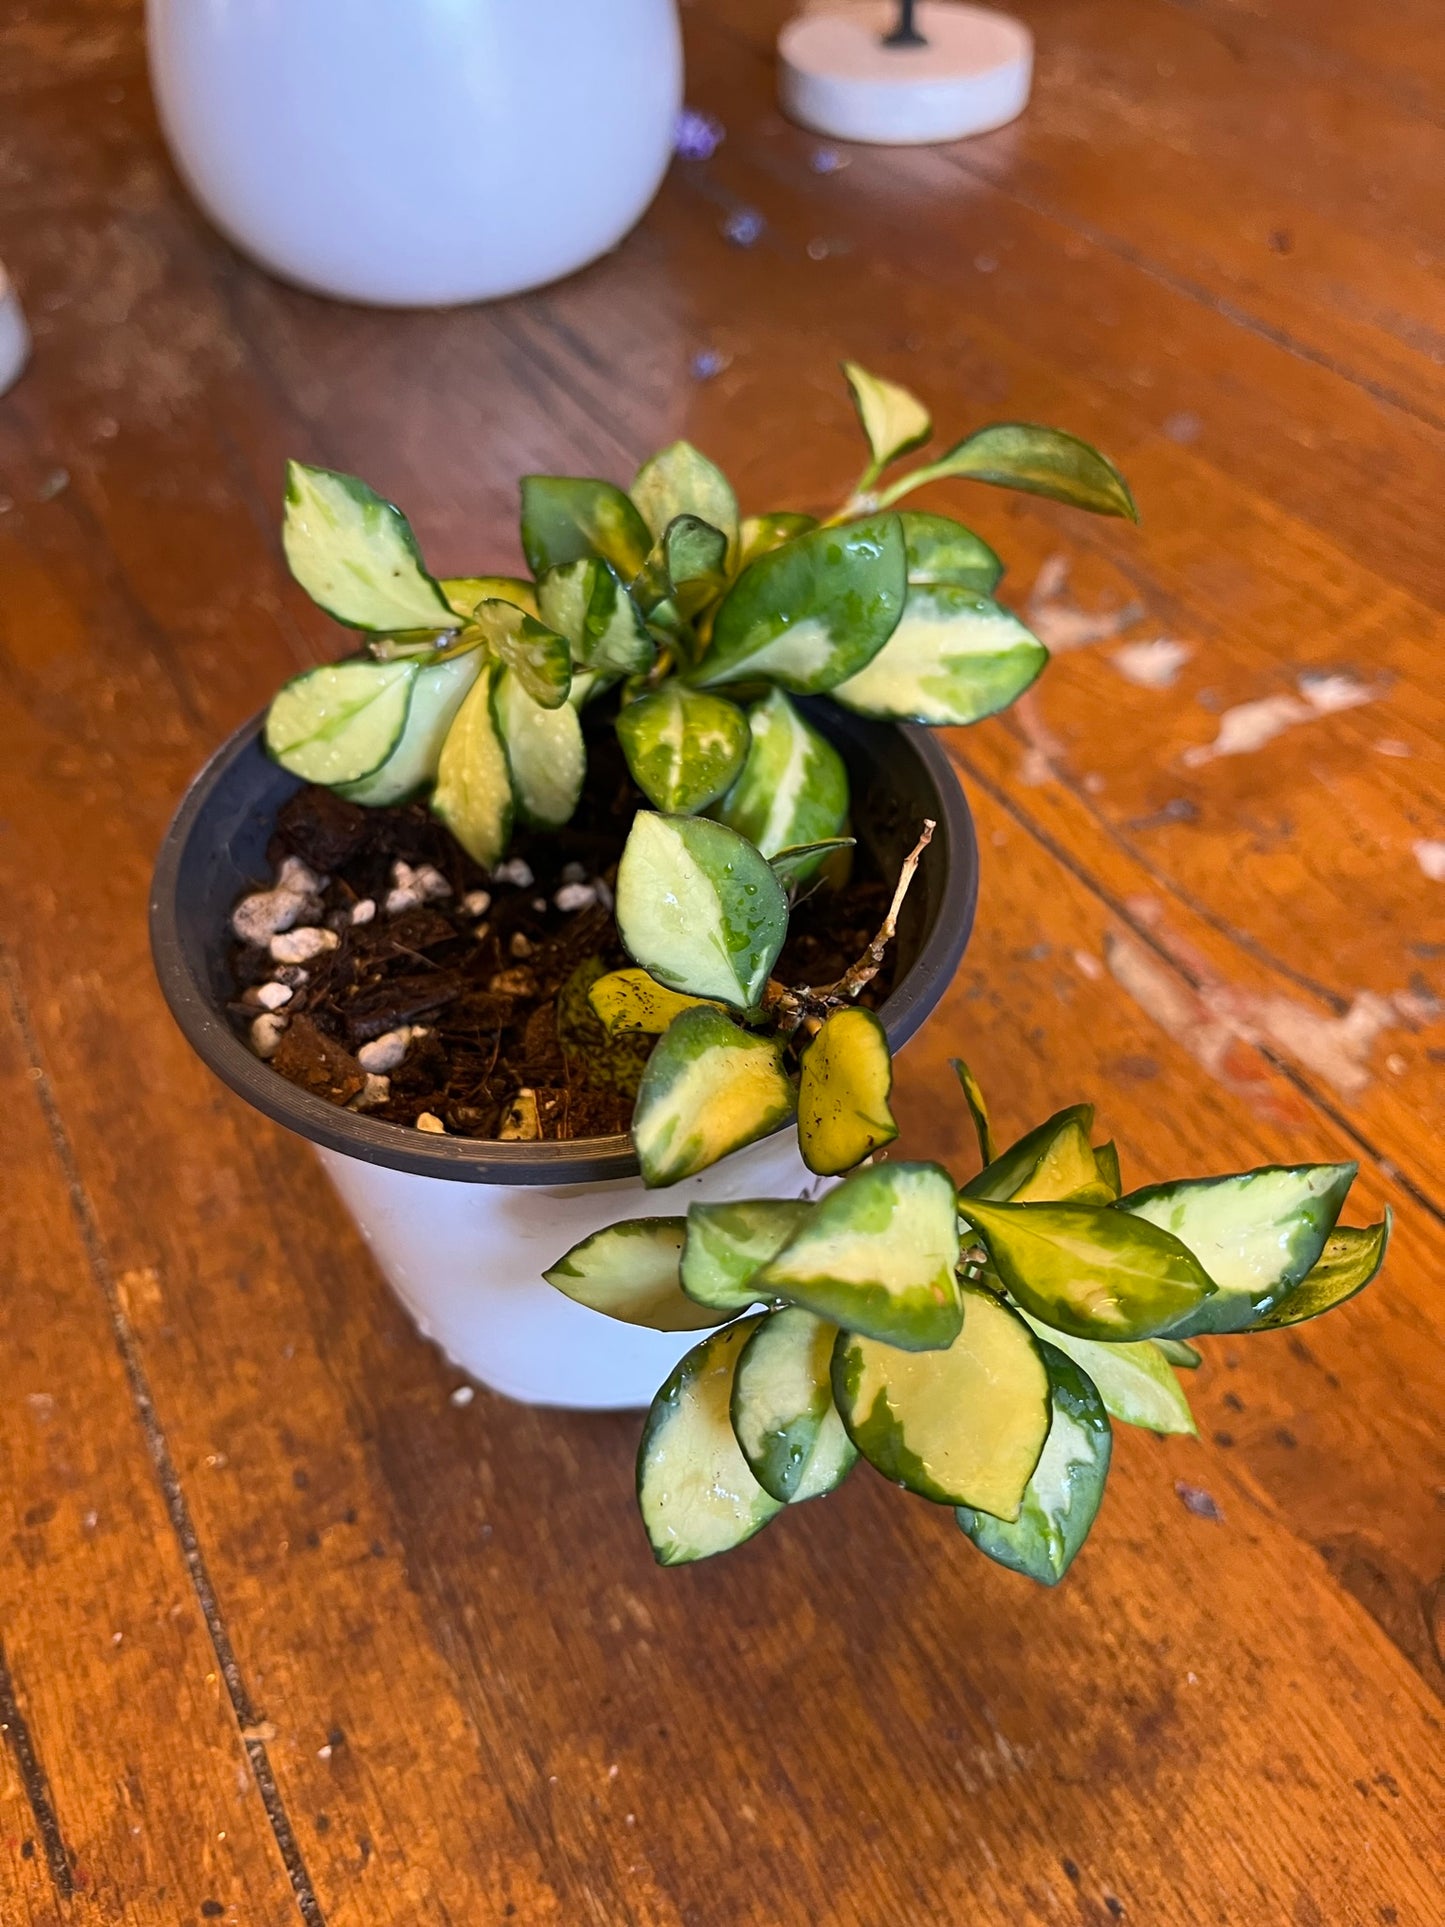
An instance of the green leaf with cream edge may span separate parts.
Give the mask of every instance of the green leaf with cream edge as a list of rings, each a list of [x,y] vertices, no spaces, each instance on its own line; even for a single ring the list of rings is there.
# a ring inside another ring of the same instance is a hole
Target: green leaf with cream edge
[[[1038,495],[1096,513],[1139,520],[1127,483],[1112,463],[1089,444],[1061,430],[1030,423],[1000,423],[975,431],[937,460],[912,471],[877,497],[884,507],[920,486],[947,479],[969,479]]]
[[[844,1327],[910,1350],[946,1347],[957,1335],[962,1317],[956,1271],[959,1253],[955,1190],[947,1173],[937,1164],[897,1162],[861,1169],[813,1204],[794,1236],[753,1278],[759,1298],[781,1298],[800,1304]]]
[[[1036,1335],[1064,1352],[1092,1380],[1111,1418],[1161,1434],[1197,1435],[1197,1428],[1185,1394],[1159,1341],[1103,1342],[1073,1336],[1022,1312]]]
[[[602,682],[647,671],[656,658],[656,645],[648,635],[637,610],[620,579],[607,563],[595,557],[578,559],[546,571],[539,580],[537,598],[539,618],[569,640],[575,663]]]
[[[1058,1146],[1080,1128],[1086,1135],[1093,1127],[1094,1109],[1093,1105],[1074,1105],[1061,1110],[1025,1134],[962,1187],[961,1200],[976,1198],[1003,1202],[1009,1200],[1045,1166],[1055,1159]]]
[[[415,658],[381,662],[359,658],[306,671],[283,686],[270,703],[263,735],[268,753],[286,769],[309,782],[338,786],[356,782],[379,771],[402,743],[419,668]]]
[[[800,1307],[791,1306],[772,1311],[756,1326],[740,1353],[734,1376],[730,1410],[735,1435],[753,1474],[771,1496],[785,1503],[797,1503],[830,1493],[850,1471],[858,1455],[834,1406],[830,1367],[838,1328]]]
[[[739,517],[736,496],[724,473],[690,443],[680,439],[651,458],[639,471],[630,490],[631,498],[656,540],[678,516],[690,515],[720,531],[724,535],[729,555],[736,553],[739,537]]]
[[[834,687],[833,698],[850,709],[883,720],[912,721],[938,726],[970,724],[1007,707],[1037,679],[1048,661],[1048,650],[1007,609],[967,588],[941,584],[910,588],[901,620],[882,649],[862,670]]]
[[[1005,571],[997,554],[970,529],[949,517],[918,511],[903,511],[899,513],[905,541],[907,581],[912,588],[946,586],[972,591],[975,595],[989,597]]]
[[[872,1011],[857,1006],[830,1013],[803,1054],[798,1091],[799,1148],[810,1171],[822,1176],[842,1176],[899,1135],[889,1103],[893,1080],[891,1056],[884,1027]]]
[[[1168,1328],[1175,1337],[1240,1330],[1270,1310],[1319,1261],[1357,1171],[1355,1162],[1334,1164],[1264,1167],[1239,1174],[1158,1185],[1136,1191],[1120,1199],[1116,1209],[1168,1231],[1189,1248],[1216,1284],[1216,1294]]]
[[[566,702],[571,680],[571,650],[566,638],[516,605],[498,598],[480,602],[473,616],[474,631],[482,637],[494,656],[514,675],[534,702],[545,708],[557,708]]]
[[[718,1324],[727,1313],[703,1307],[682,1292],[678,1269],[687,1228],[683,1218],[653,1218],[627,1221],[605,1228],[578,1243],[542,1275],[547,1281],[573,1301],[620,1321],[662,1331],[686,1331]]]
[[[403,513],[356,477],[291,461],[288,465],[282,542],[292,575],[313,600],[345,625],[379,634],[451,630],[458,620],[440,585],[426,572],[414,534]]]
[[[994,1203],[963,1195],[959,1204],[973,1230],[982,1236],[995,1268],[1013,1299],[1042,1322],[1076,1336],[1110,1341],[1139,1339],[1174,1329],[1214,1292],[1213,1283],[1191,1251],[1174,1234],[1111,1206],[1070,1203]]]
[[[946,1349],[910,1353],[863,1335],[844,1332],[836,1344],[832,1369],[834,1398],[846,1429],[862,1455],[887,1478],[936,1503],[970,1506],[1008,1520],[1016,1517],[1049,1432],[1051,1413],[1048,1375],[1037,1343],[1019,1315],[988,1292],[965,1286],[961,1295],[961,1329]]]
[[[683,1290],[700,1304],[733,1311],[746,1309],[759,1301],[761,1295],[753,1285],[758,1273],[793,1237],[813,1207],[803,1199],[761,1199],[712,1204],[694,1203],[689,1209],[680,1276]]]
[[[737,579],[716,612],[709,651],[691,677],[704,687],[764,678],[800,694],[827,691],[857,672],[883,647],[902,613],[906,591],[906,555],[899,518],[883,515],[804,534],[754,561]]]
[[[844,361],[841,366],[872,456],[868,474],[875,475],[894,460],[926,443],[932,432],[931,416],[925,406],[903,386],[872,374],[856,363]]]
[[[1336,1226],[1326,1241],[1322,1255],[1311,1271],[1267,1312],[1242,1329],[1250,1331],[1279,1330],[1316,1317],[1349,1301],[1366,1287],[1378,1273],[1384,1260],[1392,1226],[1392,1215],[1388,1207],[1383,1222],[1363,1228]]]
[[[726,826],[699,818],[638,812],[617,870],[616,915],[621,939],[634,960],[667,987],[748,1010],[758,1004],[787,934],[787,899],[767,863],[753,845]]]
[[[453,649],[431,661],[418,660],[403,732],[386,760],[368,775],[353,782],[333,785],[352,801],[373,807],[392,806],[407,800],[435,782],[442,746],[461,705],[486,661],[479,648],[469,646]]]
[[[981,1552],[999,1564],[1050,1587],[1062,1579],[1086,1539],[1102,1501],[1112,1450],[1112,1430],[1098,1391],[1086,1374],[1058,1348],[1045,1342],[1038,1347],[1048,1375],[1051,1411],[1048,1434],[1042,1453],[1024,1491],[1016,1519],[1004,1520],[967,1505],[956,1508],[956,1522]]]
[[[661,1188],[693,1175],[784,1124],[794,1116],[795,1094],[778,1039],[747,1033],[713,1007],[699,1006],[677,1016],[654,1048],[639,1085],[631,1129],[645,1184]]]
[[[728,700],[668,678],[659,688],[622,707],[615,726],[629,768],[640,789],[660,811],[689,815],[703,809],[726,792],[744,766],[750,739],[748,722],[742,710]]]
[[[612,483],[596,479],[529,475],[522,479],[521,542],[528,566],[539,580],[551,569],[597,556],[612,565],[624,581],[632,579],[644,565],[653,540],[645,522],[626,494]]]
[[[488,868],[500,858],[510,838],[514,805],[507,754],[494,715],[493,700],[497,679],[505,673],[496,662],[488,662],[466,695],[443,745],[431,807],[462,847],[478,863]]]
[[[731,1399],[737,1358],[762,1318],[738,1320],[711,1334],[687,1354],[656,1395],[645,1422],[637,1460],[638,1507],[655,1559],[662,1566],[689,1563],[733,1549],[769,1523],[783,1507],[757,1482],[739,1446],[731,1421]]]
[[[496,677],[493,687],[493,717],[503,747],[518,817],[538,829],[556,829],[569,821],[577,808],[586,774],[586,749],[577,710],[569,703],[547,708],[537,703],[514,671],[506,668]]]
[[[837,838],[848,818],[849,788],[846,768],[837,750],[805,718],[781,690],[773,689],[747,711],[748,747],[740,775],[712,814],[748,839],[768,858],[788,849]]]

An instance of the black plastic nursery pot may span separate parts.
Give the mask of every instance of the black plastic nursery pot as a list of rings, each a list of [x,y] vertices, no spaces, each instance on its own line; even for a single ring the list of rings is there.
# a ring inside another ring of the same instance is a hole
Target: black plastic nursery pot
[[[163,992],[183,1033],[212,1071],[255,1108],[313,1143],[363,1161],[446,1180],[512,1186],[583,1183],[637,1176],[639,1166],[627,1136],[538,1142],[504,1142],[435,1136],[344,1110],[293,1085],[253,1054],[227,1019],[229,916],[238,897],[269,879],[266,851],[279,809],[302,784],[264,754],[259,715],[223,744],[192,783],[161,846],[152,883],[150,921],[153,957]],[[905,904],[898,933],[895,987],[879,1013],[895,1051],[917,1031],[943,996],[964,953],[975,914],[979,860],[971,816],[952,765],[927,729],[865,721],[831,704],[804,704],[810,721],[834,742],[848,767],[853,797],[853,832],[882,876],[895,876],[927,816],[938,825]]]

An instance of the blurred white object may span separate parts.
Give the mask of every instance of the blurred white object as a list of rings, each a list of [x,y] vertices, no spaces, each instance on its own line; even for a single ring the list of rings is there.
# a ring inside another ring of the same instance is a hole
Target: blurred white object
[[[453,304],[502,296],[564,276],[618,243],[648,207],[669,161],[683,83],[675,0],[252,0],[147,0],[150,67],[158,109],[176,164],[205,211],[235,243],[288,281],[344,299],[398,306]]]
[[[5,393],[19,377],[29,359],[30,337],[17,294],[4,268],[0,264],[0,394]]]
[[[899,20],[899,0],[864,0],[856,4],[820,7],[791,21],[779,38],[779,83],[782,105],[790,117],[812,130],[838,138],[880,144],[920,144],[950,141],[997,128],[1018,117],[1028,102],[1032,73],[1033,41],[1027,27],[1003,13],[950,0],[918,0],[913,18],[920,39],[914,44],[887,44]]]

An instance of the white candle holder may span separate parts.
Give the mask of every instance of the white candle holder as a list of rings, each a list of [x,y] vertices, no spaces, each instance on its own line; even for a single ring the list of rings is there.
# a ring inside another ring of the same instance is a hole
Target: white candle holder
[[[952,141],[1002,126],[1019,115],[1029,100],[1034,42],[1028,29],[1008,15],[955,0],[852,0],[852,4],[830,5],[806,12],[785,26],[779,40],[779,90],[785,113],[808,129],[841,139],[876,144],[926,144]]]

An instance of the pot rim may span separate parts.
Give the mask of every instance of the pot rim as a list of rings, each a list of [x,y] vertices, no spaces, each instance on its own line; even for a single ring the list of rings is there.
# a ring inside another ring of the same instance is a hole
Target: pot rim
[[[149,909],[150,943],[158,981],[175,1021],[194,1050],[219,1078],[258,1111],[313,1143],[365,1162],[446,1180],[512,1186],[568,1185],[640,1178],[640,1167],[628,1135],[531,1143],[441,1137],[346,1110],[293,1085],[249,1051],[199,975],[181,929],[179,891],[182,858],[212,793],[237,757],[249,749],[264,724],[264,710],[239,727],[220,745],[190,784],[160,846],[152,879]],[[879,1010],[891,1047],[896,1052],[923,1024],[951,983],[972,931],[978,886],[977,846],[972,817],[954,767],[930,729],[891,724],[922,764],[936,794],[938,820],[932,847],[940,851],[945,866],[940,909],[914,962]]]

